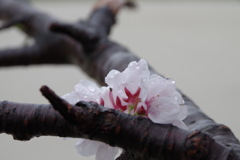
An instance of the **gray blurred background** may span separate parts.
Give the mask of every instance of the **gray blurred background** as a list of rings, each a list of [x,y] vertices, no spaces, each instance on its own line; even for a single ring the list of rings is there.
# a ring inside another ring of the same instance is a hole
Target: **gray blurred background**
[[[240,75],[239,71],[240,65],[240,1],[199,1],[195,0],[191,1],[138,1],[138,9],[130,11],[124,9],[118,17],[118,22],[111,35],[112,39],[118,41],[126,46],[139,56],[145,59],[156,69],[167,77],[172,78],[176,81],[176,86],[193,99],[202,109],[206,114],[213,118],[216,122],[225,124],[229,126],[238,138],[240,138],[240,130],[239,126],[240,118]],[[48,103],[41,95],[39,91],[40,86],[46,84],[53,88],[58,94],[62,95],[73,90],[73,86],[81,79],[87,79],[83,72],[76,67],[72,66],[32,66],[28,67],[20,67],[0,68],[0,100],[6,100],[19,102],[36,103]],[[21,159],[28,160],[32,159],[39,160],[47,159],[70,160],[91,160],[95,157],[83,158],[77,154],[74,148],[75,139],[65,139],[54,137],[45,137],[35,138],[27,142],[14,141],[11,136],[4,134],[0,134],[0,160],[12,160]],[[93,1],[55,1],[34,1],[34,4],[37,8],[63,20],[71,22],[80,18],[84,18],[90,11]],[[0,32],[0,48],[19,46],[23,44],[26,39],[23,34],[14,29]]]

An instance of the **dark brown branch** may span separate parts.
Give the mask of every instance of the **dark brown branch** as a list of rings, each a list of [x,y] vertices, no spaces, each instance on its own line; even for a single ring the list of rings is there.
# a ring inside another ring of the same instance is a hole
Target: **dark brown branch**
[[[53,126],[45,121],[56,120],[51,118],[51,114],[56,115],[55,111],[49,108],[42,111],[39,106],[31,105],[13,104],[2,101],[0,109],[0,131],[6,133],[12,134],[16,139],[28,139],[32,136],[51,135],[77,137],[83,137],[102,141],[111,145],[116,145],[125,149],[134,156],[141,157],[145,159],[235,159],[239,159],[240,147],[239,142],[228,127],[216,123],[202,112],[187,96],[183,95],[189,110],[188,117],[184,120],[189,128],[189,132],[178,129],[169,125],[157,125],[144,118],[127,115],[111,110],[106,110],[96,104],[90,103],[79,103],[77,108],[72,106],[79,114],[75,118],[80,118],[79,123],[83,119],[82,123],[76,126],[67,122],[62,124],[57,123],[60,127],[64,126],[69,128],[69,133],[63,132],[60,128],[61,133]],[[140,59],[124,47],[109,40],[106,36],[113,24],[113,18],[108,18],[116,15],[117,11],[110,5],[97,7],[92,13],[89,19],[75,24],[66,26],[60,25],[66,23],[60,23],[54,19],[42,13],[37,11],[30,6],[11,0],[0,0],[0,18],[7,20],[12,19],[18,15],[32,15],[20,24],[24,25],[24,31],[29,35],[35,38],[36,42],[47,43],[53,39],[51,46],[46,47],[45,53],[49,53],[44,56],[46,59],[50,53],[59,53],[54,49],[60,47],[59,42],[63,43],[60,54],[52,54],[54,58],[61,59],[65,59],[65,61],[77,64],[83,68],[88,74],[96,79],[100,84],[104,84],[104,78],[108,72],[112,69],[124,70],[131,61]],[[50,125],[44,128],[38,127],[35,132],[28,129],[34,128],[32,123],[28,123],[31,127],[24,126],[24,118],[34,119],[36,123]],[[95,36],[99,38],[91,49],[80,39],[83,34],[90,37]],[[53,29],[54,31],[63,32],[68,35],[52,33],[48,30],[49,25],[55,23],[58,27],[62,26],[61,30]],[[37,112],[43,113],[44,121],[38,120],[42,116],[37,116],[37,123],[33,115]],[[79,26],[84,24],[91,29],[91,32],[86,31]],[[110,7],[109,11],[102,13],[101,7]],[[76,29],[74,33],[79,32],[79,35],[71,34],[70,28]],[[28,112],[35,113],[28,116],[30,117],[25,117]],[[49,131],[44,129],[51,127],[55,128]],[[61,121],[69,120],[66,115],[66,120],[62,118]],[[158,73],[152,69],[152,73]],[[57,114],[58,119],[62,116]],[[100,24],[102,29],[98,30]],[[81,51],[83,46],[85,52]],[[117,127],[120,125],[120,132]],[[105,22],[105,18],[110,20]],[[84,117],[90,121],[85,121]],[[16,106],[22,106],[17,109]],[[63,116],[68,114],[64,114],[60,112]],[[79,130],[80,126],[84,127]],[[17,127],[21,128],[16,131]],[[100,19],[96,18],[100,15]],[[83,117],[79,116],[83,113]],[[94,128],[89,127],[94,125]]]
[[[56,32],[67,33],[69,36],[74,37],[75,41],[76,40],[83,45],[85,53],[86,52],[90,52],[94,50],[96,46],[100,39],[100,37],[94,28],[83,22],[81,25],[77,24],[63,24],[55,23],[51,24],[50,29],[51,30]]]
[[[32,59],[39,59],[38,57],[34,58],[33,56],[35,55],[36,56],[34,47],[22,47],[24,48],[10,49],[0,50],[0,66],[5,66],[22,65],[27,65],[31,63],[32,63]]]
[[[60,46],[58,49],[54,49],[55,51],[59,50],[59,52],[52,52],[51,47],[47,48],[44,46],[36,45],[32,45],[34,46],[28,46],[20,48],[0,50],[0,67],[3,66],[10,66],[23,65],[42,64],[69,64],[70,62],[65,55],[61,54]]]
[[[118,44],[110,41],[102,41],[102,43],[98,43],[98,47],[96,47],[96,50],[87,57],[88,64],[85,65],[86,72],[91,76],[99,81],[99,83],[104,84],[104,78],[111,69],[117,69],[121,71],[126,68],[129,63],[134,60],[138,60],[138,58],[132,54],[125,48]],[[185,122],[188,126],[190,131],[199,130],[205,133],[209,134],[217,141],[226,147],[226,149],[229,149],[238,154],[239,154],[240,148],[239,142],[232,133],[230,129],[226,126],[215,123],[212,119],[205,115],[188,97],[183,94],[183,96],[188,107],[189,112],[188,116],[185,120]],[[158,73],[152,69],[151,69],[153,73]]]
[[[15,19],[18,19],[19,15],[21,15],[21,23],[24,28],[23,29],[28,35],[32,36],[36,36],[40,33],[48,32],[47,26],[55,20],[51,17],[38,11],[31,6],[30,4],[21,2],[22,1],[8,0],[1,0],[0,3],[0,19],[5,20],[8,22]]]
[[[77,108],[70,104],[66,101],[59,97],[50,89],[46,86],[42,86],[40,90],[42,93],[49,101],[53,106],[53,108],[59,112],[65,119],[72,123],[76,125],[79,123],[83,122],[81,115],[82,115],[82,111],[77,111],[76,109],[78,109],[82,110],[82,108]],[[81,106],[85,106],[84,103],[80,103],[79,101],[78,105]],[[80,114],[78,113],[80,112]]]
[[[29,140],[34,137],[42,136],[46,135],[51,136],[56,136],[65,137],[67,136],[72,137],[78,137],[82,135],[80,132],[74,133],[76,130],[73,125],[64,120],[64,118],[57,112],[53,109],[51,105],[24,104],[5,101],[1,101],[0,104],[0,133],[5,133],[13,135],[14,139],[19,140]]]
[[[81,57],[82,49],[80,45],[75,46],[75,42],[68,38],[63,37],[59,39],[60,38],[55,38],[50,36],[39,37],[35,44],[31,46],[27,46],[20,48],[10,49],[0,50],[0,67],[3,66],[11,66],[22,65],[43,64],[67,64],[74,63],[72,57],[75,56],[73,57],[79,56],[79,60]],[[46,37],[51,37],[48,41],[48,43],[43,42],[48,38]],[[74,55],[77,53],[79,55]]]
[[[11,26],[15,24],[19,24],[24,32],[30,36],[35,39],[36,44],[32,47],[28,48],[10,49],[1,51],[0,56],[0,61],[7,61],[10,63],[1,63],[1,66],[23,65],[38,64],[57,64],[76,63],[84,67],[83,62],[82,44],[86,52],[93,51],[101,36],[101,40],[110,33],[111,28],[115,22],[116,13],[120,8],[126,4],[130,4],[133,3],[129,1],[118,3],[120,2],[112,0],[108,1],[99,1],[95,8],[86,21],[77,22],[76,24],[72,25],[63,24],[55,25],[59,21],[51,17],[38,11],[28,4],[12,0],[0,0],[0,19],[7,20],[3,28]],[[68,36],[52,34],[48,29],[51,23],[52,27],[55,31],[68,32],[73,37],[78,40],[81,44],[71,40]],[[117,11],[112,14],[112,10]],[[63,30],[67,28],[67,31]],[[19,61],[19,57],[21,57]]]
[[[111,29],[112,27],[115,23],[116,19],[116,15],[114,14],[113,13],[109,7],[103,6],[104,7],[97,8],[91,13],[87,21],[90,25],[95,27],[95,29],[99,35],[100,33],[102,37],[105,37],[110,34]]]
[[[34,39],[35,43],[33,46],[13,49],[7,49],[0,51],[0,61],[2,62],[0,66],[30,65],[31,64],[65,64],[74,63],[81,64],[83,58],[82,45],[71,38],[67,36],[61,35],[57,35],[49,31],[49,25],[54,22],[57,22],[57,20],[45,14],[38,11],[28,4],[13,0],[0,0],[0,19],[5,20],[6,22],[4,27],[9,27],[16,23],[20,25],[20,29],[28,35]]]
[[[0,132],[13,134],[16,139],[25,140],[40,135],[49,135],[56,134],[60,136],[82,137],[101,141],[109,144],[113,146],[118,146],[134,154],[130,157],[142,159],[191,159],[195,160],[206,159],[226,159],[231,157],[231,152],[211,138],[210,136],[200,132],[195,132],[189,133],[188,131],[179,129],[171,125],[167,125],[155,124],[145,117],[133,116],[111,109],[107,109],[92,102],[80,102],[75,107],[63,100],[47,87],[42,87],[41,91],[49,100],[60,113],[63,117],[59,116],[52,108],[51,106],[35,105],[10,103],[5,101],[0,103]],[[18,118],[10,118],[13,116]],[[66,120],[71,123],[69,125]],[[237,155],[236,159],[240,159]],[[224,154],[220,155],[219,152]]]
[[[111,29],[112,27],[115,23],[117,14],[121,8],[126,7],[133,8],[135,7],[135,3],[131,0],[98,0],[98,1],[95,5],[93,10],[88,18],[86,22],[92,27],[94,27],[96,32],[101,35],[102,39],[103,38],[110,34]]]

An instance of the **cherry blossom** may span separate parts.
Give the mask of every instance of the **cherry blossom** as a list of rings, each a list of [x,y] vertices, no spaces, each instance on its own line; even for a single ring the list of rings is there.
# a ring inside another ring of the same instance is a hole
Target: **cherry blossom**
[[[126,69],[122,72],[115,70],[110,71],[104,80],[108,86],[104,87],[99,87],[94,83],[89,81],[83,80],[75,86],[75,91],[74,91],[63,96],[69,103],[76,104],[79,100],[88,101],[93,101],[108,108],[119,110],[127,114],[145,116],[147,117],[155,123],[164,124],[171,124],[182,129],[187,129],[187,127],[183,121],[187,115],[187,108],[184,104],[184,101],[181,95],[177,90],[175,86],[175,82],[173,80],[165,78],[155,74],[151,74],[146,61],[142,59],[138,62],[134,61],[130,63]],[[89,140],[81,139],[76,146],[77,149],[80,154],[85,156],[96,155],[96,160],[113,160],[119,149],[100,142]]]

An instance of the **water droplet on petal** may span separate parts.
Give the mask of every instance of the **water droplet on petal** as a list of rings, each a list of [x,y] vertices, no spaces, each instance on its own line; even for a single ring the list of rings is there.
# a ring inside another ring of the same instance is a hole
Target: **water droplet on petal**
[[[96,90],[95,87],[91,86],[89,86],[88,89],[92,92],[94,92]]]
[[[166,81],[167,79],[170,83],[175,84],[175,81],[174,80],[170,78],[166,78]]]

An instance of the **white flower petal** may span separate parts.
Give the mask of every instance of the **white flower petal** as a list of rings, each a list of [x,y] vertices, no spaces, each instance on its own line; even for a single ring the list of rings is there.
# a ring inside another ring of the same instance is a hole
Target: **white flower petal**
[[[141,60],[138,62],[131,62],[125,70],[121,72],[114,70],[110,71],[104,80],[109,86],[99,88],[95,83],[88,81],[80,81],[75,87],[75,91],[65,95],[62,97],[69,102],[74,104],[81,100],[86,101],[94,101],[108,108],[116,108],[131,114],[142,114],[149,117],[154,123],[170,124],[186,130],[187,128],[183,121],[187,115],[187,106],[184,105],[184,101],[181,94],[176,90],[175,83],[172,79],[167,79],[155,74],[150,74],[146,60]],[[81,155],[88,156],[96,154],[96,160],[113,160],[119,148],[112,147],[104,143],[95,141],[82,139],[77,143],[76,148]],[[116,103],[117,99],[119,103]]]
[[[149,77],[150,74],[147,63],[145,60],[141,59],[139,62],[133,61],[135,62],[131,62],[128,66],[122,73],[126,82],[125,83],[126,87],[133,93],[140,87],[142,82],[146,81]]]
[[[75,146],[78,153],[83,156],[89,156],[96,155],[96,160],[113,160],[114,158],[117,154],[119,150],[119,148],[110,146],[107,144],[97,141],[85,139],[80,139],[76,144]]]
[[[84,101],[93,101],[98,102],[99,98],[99,96],[100,88],[93,82],[85,80],[81,80],[79,84],[75,85],[75,89],[77,96],[78,94],[79,99],[83,100]]]
[[[133,93],[137,91],[137,90],[141,85],[142,81],[144,81],[149,77],[150,73],[148,69],[148,66],[145,60],[141,60],[138,62],[134,61],[130,63],[126,69],[122,72],[121,72],[114,70],[110,71],[106,78],[105,79],[106,83],[112,88],[114,88],[115,91],[117,91],[124,96],[124,87],[126,87]]]
[[[116,156],[119,150],[118,148],[110,146],[106,144],[102,143],[99,147],[97,152],[96,155],[96,160],[114,160],[115,156]]]
[[[188,113],[188,109],[186,105],[181,105],[179,106],[179,110],[180,110],[178,115],[178,119],[183,120],[187,117]]]
[[[80,99],[78,95],[77,96],[76,92],[70,92],[72,93],[68,93],[62,96],[62,98],[69,102],[70,103],[75,105],[76,103],[80,101]]]
[[[78,153],[83,156],[88,156],[95,155],[97,152],[100,146],[101,145],[104,143],[96,141],[85,139],[81,139],[76,143],[75,147]]]
[[[183,106],[178,104],[171,99],[162,97],[152,102],[151,107],[150,107],[148,116],[153,122],[163,124],[172,124],[180,128],[185,129],[186,129],[186,127],[182,125],[177,126],[179,125],[176,124],[183,124],[178,122],[181,121],[186,117],[187,113],[187,107],[183,105]],[[176,123],[177,122],[179,123]]]
[[[104,107],[113,109],[114,107],[109,98],[110,90],[110,88],[108,87],[101,87],[101,93],[99,95],[100,98],[103,99],[104,103]]]
[[[180,120],[176,120],[178,121],[174,121],[172,124],[177,127],[182,129],[187,130],[188,128],[184,122]]]
[[[121,75],[121,73],[119,71],[115,70],[111,70],[105,78],[106,85],[107,83],[109,87],[110,86],[111,88],[111,86],[115,86],[116,84],[120,85],[116,82],[119,82],[115,80],[118,79],[119,79]]]

